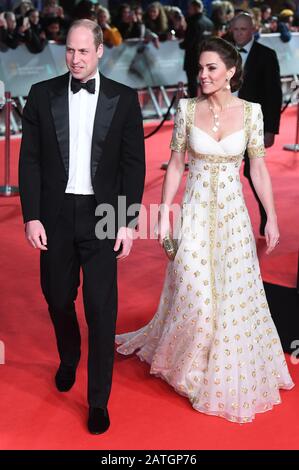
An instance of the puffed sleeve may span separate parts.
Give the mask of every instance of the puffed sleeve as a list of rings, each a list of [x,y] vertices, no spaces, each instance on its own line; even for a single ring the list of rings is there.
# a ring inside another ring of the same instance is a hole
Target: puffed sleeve
[[[174,126],[172,137],[170,144],[170,149],[177,152],[185,152],[187,145],[187,140],[186,117],[186,113],[187,99],[180,99],[177,108]]]
[[[264,140],[264,131],[263,116],[260,104],[254,103],[252,106],[252,119],[250,129],[249,138],[247,146],[247,150],[249,158],[260,158],[264,157],[265,153]]]

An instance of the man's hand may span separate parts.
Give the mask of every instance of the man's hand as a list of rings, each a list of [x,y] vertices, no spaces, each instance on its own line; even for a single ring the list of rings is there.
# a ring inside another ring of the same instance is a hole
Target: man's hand
[[[41,250],[47,250],[47,238],[45,230],[42,224],[39,220],[34,220],[27,222],[25,225],[25,234],[26,238],[29,243],[33,248],[37,248]]]
[[[264,137],[264,142],[265,148],[269,148],[269,147],[273,146],[275,137],[275,134],[269,132],[265,132]]]
[[[134,229],[126,227],[121,227],[118,231],[116,241],[114,247],[114,251],[118,251],[122,243],[122,249],[118,256],[117,255],[117,259],[122,259],[126,258],[129,254],[131,250],[133,242],[133,239]]]

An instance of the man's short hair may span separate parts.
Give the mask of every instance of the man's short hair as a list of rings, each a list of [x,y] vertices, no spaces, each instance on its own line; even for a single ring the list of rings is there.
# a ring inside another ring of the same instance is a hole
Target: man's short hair
[[[103,44],[103,33],[101,28],[98,24],[93,21],[86,19],[80,19],[78,20],[77,20],[72,23],[68,33],[69,34],[71,30],[79,27],[83,27],[90,30],[92,33],[94,37],[94,41],[96,49],[98,49],[99,45]]]
[[[239,19],[243,19],[247,21],[247,22],[252,24],[253,27],[254,25],[254,20],[251,14],[247,12],[241,12],[234,16],[234,18],[232,20],[232,24]]]

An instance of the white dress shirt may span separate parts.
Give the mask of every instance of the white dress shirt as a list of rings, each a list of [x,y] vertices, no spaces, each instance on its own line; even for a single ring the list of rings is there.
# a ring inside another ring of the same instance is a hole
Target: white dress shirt
[[[242,49],[244,49],[248,52],[239,52],[240,54],[241,55],[243,68],[244,68],[245,64],[251,49],[255,39],[254,40],[254,36],[251,41],[244,46],[242,46]],[[239,48],[238,46],[237,48]]]
[[[86,195],[94,194],[91,179],[91,150],[93,130],[100,85],[100,79],[98,71],[93,78],[95,78],[95,93],[93,94],[84,89],[82,89],[75,94],[71,91],[71,73],[70,75],[68,95],[69,103],[69,171],[67,187],[65,192],[68,193]]]

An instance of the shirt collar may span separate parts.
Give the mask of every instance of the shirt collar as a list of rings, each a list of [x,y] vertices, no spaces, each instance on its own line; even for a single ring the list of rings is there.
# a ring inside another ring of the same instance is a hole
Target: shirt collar
[[[246,50],[249,55],[249,53],[250,51],[254,42],[254,37],[245,45],[241,47]]]
[[[90,79],[96,78],[95,79],[95,93],[97,93],[99,92],[100,84],[100,75],[98,70]],[[72,75],[70,72],[69,77],[69,90],[71,83]]]

